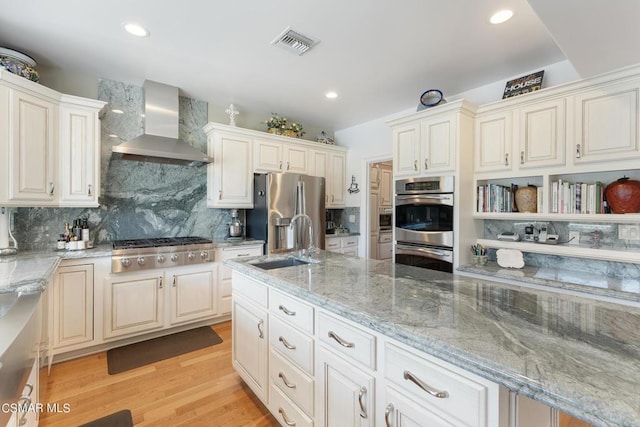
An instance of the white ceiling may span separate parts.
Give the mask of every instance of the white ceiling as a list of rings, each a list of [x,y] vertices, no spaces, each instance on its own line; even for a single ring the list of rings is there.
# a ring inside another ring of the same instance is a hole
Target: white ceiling
[[[275,111],[299,122],[330,130],[337,130],[417,106],[420,94],[426,89],[439,88],[446,94],[455,94],[546,65],[568,59],[525,0],[326,0],[319,1],[283,0],[216,1],[212,0],[111,0],[104,2],[88,0],[0,0],[0,45],[20,50],[33,56],[42,66],[80,72],[141,85],[145,78],[180,87],[183,94],[217,105],[235,104],[237,109],[265,115]],[[558,15],[552,13],[558,0],[529,0],[558,32],[558,40],[572,46],[578,41],[569,36],[576,19],[576,10],[558,6]],[[296,56],[269,43],[287,27],[321,40],[319,44],[302,56]],[[120,26],[123,21],[138,21],[151,30],[151,37],[139,39],[126,34]],[[505,24],[495,26],[488,23],[490,14],[505,7],[515,10],[515,16]],[[566,4],[609,3],[596,0],[566,0]],[[323,95],[328,90],[338,91],[340,98],[328,101]],[[572,54],[573,46],[564,53]]]

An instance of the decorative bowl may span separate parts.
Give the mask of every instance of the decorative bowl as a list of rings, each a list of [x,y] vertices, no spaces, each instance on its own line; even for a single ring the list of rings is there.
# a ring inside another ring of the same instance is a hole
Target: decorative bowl
[[[35,82],[39,82],[39,76],[36,67],[36,61],[27,55],[16,50],[0,47],[0,67],[1,67],[12,73],[28,79]]]

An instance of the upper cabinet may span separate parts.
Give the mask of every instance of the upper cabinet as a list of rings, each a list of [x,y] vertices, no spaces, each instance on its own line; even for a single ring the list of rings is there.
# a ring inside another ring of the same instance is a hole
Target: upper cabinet
[[[577,94],[575,98],[575,144],[572,156],[576,164],[614,160],[630,160],[640,158],[640,142],[638,120],[640,112],[638,104],[639,100],[639,81],[635,81],[601,88],[597,88]]]
[[[228,132],[205,128],[208,136],[208,155],[214,158],[214,162],[208,165],[207,200],[207,207],[226,208],[253,208],[253,202],[252,140],[248,137]]]
[[[208,167],[208,193],[207,206],[215,208],[253,208],[253,174],[273,172],[282,173],[298,173],[324,177],[326,181],[326,197],[325,202],[327,208],[344,207],[346,198],[346,148],[295,139],[290,137],[271,135],[264,132],[234,127],[216,123],[209,123],[203,128],[208,137],[209,153],[215,159]]]
[[[105,103],[98,101],[61,94],[38,84],[0,70],[0,103],[3,107],[0,111],[0,165],[2,177],[0,188],[0,204],[10,206],[24,206],[98,207],[99,190],[100,132],[98,113]]]
[[[60,106],[60,136],[59,147],[60,157],[59,161],[60,173],[60,206],[78,206],[97,207],[100,187],[100,169],[101,147],[99,111],[104,106],[103,102],[68,96],[63,96]]]
[[[564,97],[538,102],[524,104],[517,108],[501,109],[497,111],[490,109],[485,111],[480,108],[476,119],[475,142],[476,151],[475,172],[517,171],[546,166],[557,166],[565,164],[566,131],[566,110]]]
[[[309,148],[297,144],[275,141],[254,139],[254,170],[257,172],[285,172],[309,174]]]
[[[425,176],[434,174],[453,173],[457,170],[458,151],[461,143],[461,134],[466,138],[466,133],[472,128],[473,108],[466,101],[457,101],[387,122],[392,126],[393,140],[393,171],[395,177]],[[464,123],[461,123],[461,116],[464,117]]]

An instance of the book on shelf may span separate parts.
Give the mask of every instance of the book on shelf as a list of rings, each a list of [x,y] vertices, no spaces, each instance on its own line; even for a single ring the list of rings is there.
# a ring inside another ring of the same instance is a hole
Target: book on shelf
[[[573,214],[596,214],[605,213],[604,192],[604,184],[599,181],[592,183],[577,182],[573,183],[560,178],[556,181],[552,181],[551,186],[552,195],[550,213]]]

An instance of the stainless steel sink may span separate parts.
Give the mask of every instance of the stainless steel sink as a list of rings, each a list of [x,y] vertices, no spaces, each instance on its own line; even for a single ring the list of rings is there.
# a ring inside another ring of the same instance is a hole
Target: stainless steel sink
[[[262,262],[257,263],[253,263],[250,265],[266,270],[268,270],[289,267],[310,264],[310,262],[296,258],[284,258],[286,259],[281,259]]]

